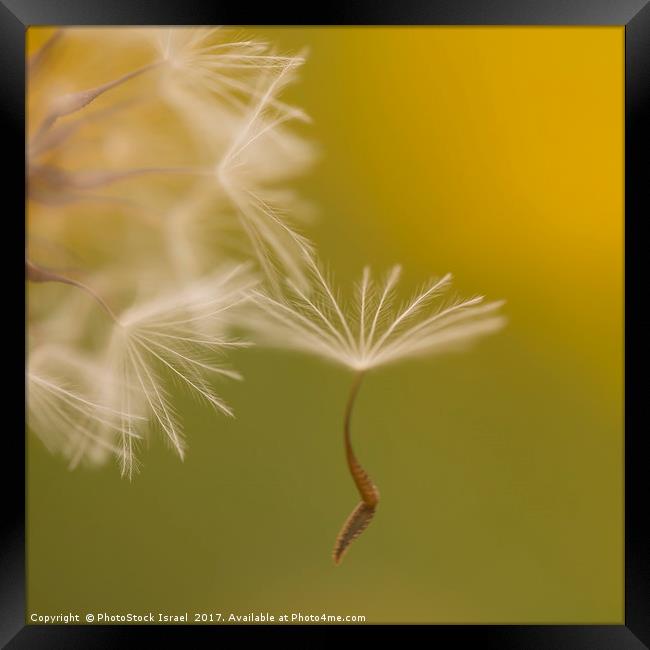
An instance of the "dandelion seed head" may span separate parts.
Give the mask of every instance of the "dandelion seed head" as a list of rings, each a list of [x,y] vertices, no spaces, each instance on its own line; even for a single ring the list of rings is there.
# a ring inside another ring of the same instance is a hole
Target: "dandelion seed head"
[[[129,412],[135,410],[146,414],[140,422],[123,421],[120,431],[123,461],[122,472],[130,476],[135,468],[135,450],[131,440],[134,429],[145,437],[152,427],[160,432],[171,449],[183,460],[186,446],[181,420],[170,397],[169,382],[182,388],[220,414],[232,417],[234,412],[212,387],[215,379],[242,379],[238,372],[215,360],[227,351],[247,344],[228,336],[231,312],[245,302],[256,280],[244,264],[222,269],[207,277],[198,279],[180,291],[168,291],[150,300],[137,302],[119,315],[108,346],[105,364],[120,381],[106,391],[104,398],[117,411]]]
[[[219,380],[239,380],[242,376],[225,362],[228,353],[247,344],[231,337],[239,308],[258,279],[252,271],[251,253],[263,260],[273,256],[278,272],[299,273],[296,257],[283,250],[293,242],[287,213],[295,199],[278,184],[295,176],[310,154],[310,146],[291,132],[291,121],[307,119],[303,112],[284,103],[280,95],[304,60],[299,56],[283,54],[232,29],[212,28],[65,29],[55,31],[30,58],[28,69],[28,260],[65,283],[30,284],[28,294],[29,337],[34,351],[50,341],[90,358],[103,379],[95,385],[78,381],[79,372],[63,359],[57,364],[57,380],[97,409],[109,408],[116,416],[97,419],[83,413],[85,428],[68,426],[70,444],[94,436],[108,443],[127,477],[137,472],[138,442],[157,430],[181,459],[186,451],[181,415],[176,412],[172,390],[180,386],[222,415],[233,416],[233,411],[214,389]],[[51,412],[54,396],[44,393],[33,371],[35,399]],[[227,232],[234,242],[222,245]]]

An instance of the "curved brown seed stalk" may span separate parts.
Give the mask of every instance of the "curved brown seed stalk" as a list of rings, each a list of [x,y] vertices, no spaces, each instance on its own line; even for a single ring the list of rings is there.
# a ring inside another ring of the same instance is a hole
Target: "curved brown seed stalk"
[[[363,373],[359,373],[352,387],[346,408],[344,423],[344,435],[346,456],[350,472],[361,498],[361,502],[354,509],[345,522],[337,537],[333,553],[334,564],[338,565],[352,542],[366,529],[374,516],[379,500],[379,491],[359,462],[354,453],[351,443],[351,434],[350,429],[352,409],[363,377]]]

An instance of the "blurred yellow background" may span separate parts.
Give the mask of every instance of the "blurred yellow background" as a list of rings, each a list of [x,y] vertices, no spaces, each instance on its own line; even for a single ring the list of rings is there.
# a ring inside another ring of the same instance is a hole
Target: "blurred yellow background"
[[[378,271],[397,261],[406,267],[405,287],[451,270],[461,296],[478,292],[507,301],[508,328],[467,352],[400,364],[368,375],[353,419],[358,455],[380,488],[382,500],[375,520],[338,568],[329,557],[338,528],[358,499],[344,464],[341,417],[351,377],[344,371],[296,354],[254,349],[238,352],[232,360],[247,380],[221,389],[239,417],[230,422],[179,396],[190,448],[183,464],[157,440],[142,454],[143,470],[133,483],[120,479],[116,467],[70,472],[32,436],[28,436],[28,612],[251,612],[365,615],[368,622],[493,623],[621,623],[623,619],[623,28],[392,28],[281,28],[247,30],[291,52],[308,47],[308,61],[287,96],[314,118],[302,131],[320,147],[320,162],[309,175],[293,184],[317,206],[318,219],[307,231],[343,286],[357,279],[366,262]]]

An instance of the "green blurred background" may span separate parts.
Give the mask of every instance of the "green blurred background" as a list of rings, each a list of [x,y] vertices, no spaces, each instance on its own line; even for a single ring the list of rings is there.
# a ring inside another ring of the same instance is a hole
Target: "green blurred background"
[[[238,352],[233,360],[247,380],[221,388],[239,417],[229,422],[179,395],[190,448],[183,464],[156,438],[142,456],[143,470],[133,483],[121,480],[115,467],[70,472],[32,436],[28,436],[28,612],[90,611],[251,612],[365,615],[368,622],[497,623],[621,623],[623,619],[623,28],[422,28],[312,28],[248,30],[290,52],[308,46],[309,58],[289,96],[314,118],[303,131],[321,149],[319,165],[294,185],[314,203],[320,216],[308,231],[343,286],[355,280],[366,262],[379,271],[397,261],[406,267],[405,290],[431,276],[453,271],[458,292],[507,299],[508,328],[466,352],[400,364],[368,375],[353,420],[358,454],[380,488],[382,499],[375,521],[336,568],[330,553],[339,527],[358,500],[342,455],[341,417],[351,378],[347,372],[295,354],[255,349]]]

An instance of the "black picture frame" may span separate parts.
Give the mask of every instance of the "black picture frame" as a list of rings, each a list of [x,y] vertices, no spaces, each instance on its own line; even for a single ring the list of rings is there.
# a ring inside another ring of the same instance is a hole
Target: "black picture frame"
[[[639,329],[638,297],[647,291],[641,281],[640,264],[643,242],[638,226],[648,215],[648,135],[650,87],[650,0],[399,0],[354,0],[331,2],[318,10],[307,3],[267,3],[260,6],[209,2],[160,0],[0,0],[0,64],[2,68],[2,106],[5,197],[16,199],[5,204],[17,206],[4,217],[19,227],[2,260],[9,265],[6,278],[14,277],[11,269],[23,268],[17,240],[25,235],[16,216],[24,206],[24,170],[15,161],[24,157],[25,33],[30,25],[200,25],[209,24],[264,25],[614,25],[625,26],[625,360],[625,622],[620,625],[472,625],[432,625],[423,630],[435,642],[495,648],[619,650],[650,647],[650,536],[646,528],[647,458],[643,453],[645,432],[640,415],[640,381],[629,378],[643,377],[643,351]],[[3,530],[0,553],[0,645],[10,648],[115,648],[143,642],[160,633],[166,642],[181,640],[194,644],[215,639],[227,626],[171,626],[159,629],[153,626],[25,626],[25,557],[24,440],[13,428],[4,434],[5,467],[17,469],[17,475],[5,490],[3,502]],[[24,360],[18,355],[15,372],[24,372]],[[24,343],[24,327],[15,334]]]

